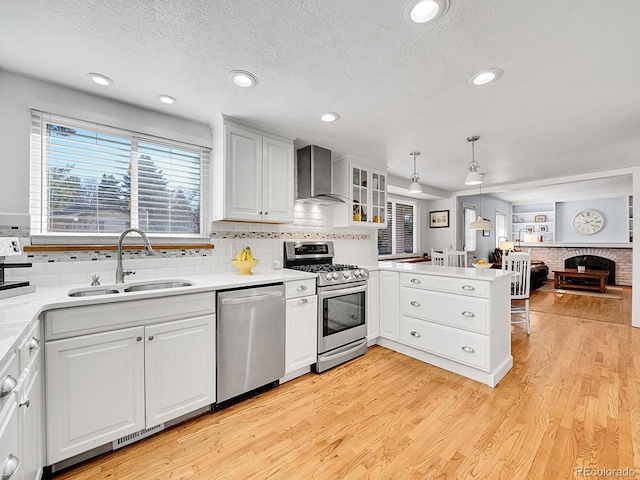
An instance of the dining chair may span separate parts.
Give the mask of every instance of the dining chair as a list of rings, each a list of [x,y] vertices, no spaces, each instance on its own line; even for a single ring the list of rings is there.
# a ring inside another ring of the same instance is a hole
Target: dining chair
[[[431,264],[433,265],[444,266],[445,264],[445,255],[446,249],[441,253],[436,252],[432,247],[431,252]]]
[[[461,251],[445,250],[444,255],[445,253],[445,265],[449,266],[458,267],[467,267],[467,251]]]
[[[527,333],[530,334],[530,310],[529,306],[530,288],[530,279],[531,257],[530,253],[518,252],[512,252],[508,255],[503,256],[502,266],[502,270],[514,272],[511,282],[511,324],[525,324]],[[524,305],[520,302],[524,301]]]

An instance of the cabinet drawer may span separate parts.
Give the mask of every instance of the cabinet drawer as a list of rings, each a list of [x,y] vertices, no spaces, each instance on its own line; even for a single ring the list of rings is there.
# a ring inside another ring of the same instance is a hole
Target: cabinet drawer
[[[17,389],[17,385],[20,375],[20,374],[18,357],[14,351],[9,357],[6,363],[0,367],[0,386],[4,388],[6,392],[4,395],[0,396],[0,417],[7,406],[11,405],[14,401],[15,393]],[[13,390],[10,388],[13,386]]]
[[[469,296],[482,297],[489,297],[489,282],[471,279],[436,276],[402,273],[401,276],[401,285],[438,291],[442,292],[462,294]]]
[[[286,298],[293,298],[311,295],[315,295],[316,291],[316,279],[314,278],[301,280],[288,282],[285,283],[286,294]]]
[[[33,361],[33,360],[41,350],[42,337],[40,327],[40,320],[38,319],[33,326],[25,336],[19,348],[20,364],[20,369],[21,371],[28,367]]]
[[[482,335],[403,316],[400,321],[400,341],[405,344],[440,356],[484,370],[488,370],[489,337]]]
[[[406,315],[414,317],[481,333],[489,333],[489,299],[463,296],[405,287],[401,290],[400,310],[402,315]]]

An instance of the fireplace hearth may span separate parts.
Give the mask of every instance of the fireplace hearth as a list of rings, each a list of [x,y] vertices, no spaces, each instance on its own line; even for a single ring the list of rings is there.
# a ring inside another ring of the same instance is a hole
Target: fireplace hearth
[[[609,274],[607,278],[607,285],[615,285],[615,262],[603,257],[591,255],[580,255],[565,259],[564,263],[565,269],[577,269],[576,258],[586,257],[585,265],[587,270],[608,270]],[[597,284],[597,280],[581,279],[572,279],[573,282],[577,284]]]

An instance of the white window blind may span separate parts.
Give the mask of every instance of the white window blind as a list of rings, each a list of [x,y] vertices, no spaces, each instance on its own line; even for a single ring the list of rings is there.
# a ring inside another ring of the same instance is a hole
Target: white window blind
[[[496,248],[499,248],[500,240],[502,236],[508,240],[507,235],[507,212],[498,210],[496,210]]]
[[[411,202],[392,199],[387,203],[387,228],[378,230],[378,251],[380,256],[389,255],[408,255],[418,253],[419,247],[419,204]]]
[[[102,125],[32,110],[30,206],[32,233],[38,235],[97,236],[118,234],[126,228],[137,227],[150,234],[186,237],[202,237],[206,219],[205,210],[208,194],[206,174],[210,151],[203,147],[189,145]]]
[[[464,238],[465,242],[464,249],[468,252],[475,252],[476,248],[476,230],[471,230],[468,226],[477,219],[477,214],[474,205],[463,204],[464,233]]]

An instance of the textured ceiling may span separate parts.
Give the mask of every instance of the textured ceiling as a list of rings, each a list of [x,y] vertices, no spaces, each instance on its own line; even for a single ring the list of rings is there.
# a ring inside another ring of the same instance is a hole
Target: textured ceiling
[[[640,165],[640,0],[451,0],[448,14],[431,26],[408,26],[401,16],[406,0],[297,0],[283,1],[233,0],[201,1],[59,0],[47,2],[26,0],[3,3],[0,18],[0,68],[210,124],[226,113],[298,139],[296,145],[317,144],[332,150],[335,156],[349,154],[387,166],[394,176],[409,179],[413,168],[410,152],[419,149],[418,168],[422,184],[449,191],[462,191],[471,151],[465,137],[480,134],[475,156],[486,175],[483,189]],[[227,73],[233,69],[246,69],[259,77],[259,86],[248,91],[229,84]],[[505,73],[498,82],[482,87],[467,86],[470,75],[489,67],[500,67]],[[85,74],[98,71],[116,80],[109,89],[91,84]],[[339,112],[342,118],[334,124],[322,124],[316,116],[327,110]],[[178,104],[164,107],[155,96],[162,92],[178,98]]]

